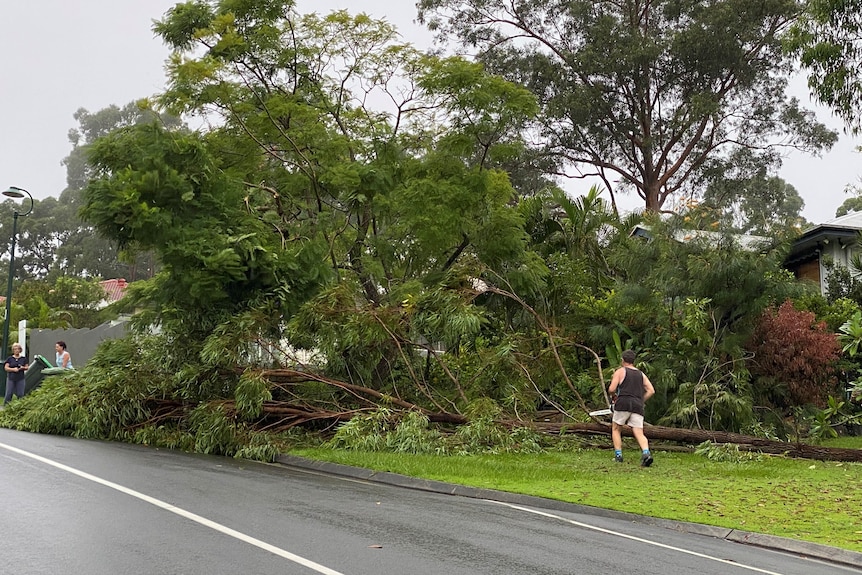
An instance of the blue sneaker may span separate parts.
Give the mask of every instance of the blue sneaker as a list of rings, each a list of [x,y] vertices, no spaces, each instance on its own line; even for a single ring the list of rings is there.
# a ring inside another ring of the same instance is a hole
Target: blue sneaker
[[[615,454],[614,457],[614,461],[618,463],[623,463],[623,458],[622,454]]]
[[[641,462],[641,466],[644,467],[648,467],[652,465],[653,461],[654,461],[652,456],[651,453],[643,453],[642,455]]]

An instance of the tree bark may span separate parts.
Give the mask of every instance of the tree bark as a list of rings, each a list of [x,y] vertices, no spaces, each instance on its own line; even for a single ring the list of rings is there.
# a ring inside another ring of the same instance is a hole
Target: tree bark
[[[794,442],[788,442],[727,432],[675,428],[659,426],[644,426],[644,434],[649,439],[672,441],[694,445],[707,441],[722,444],[733,444],[743,449],[770,454],[785,455],[789,457],[827,461],[852,462],[862,462],[862,449],[834,448]],[[566,424],[541,422],[534,424],[536,428],[547,432],[610,435],[610,424],[590,422]],[[632,436],[631,428],[624,426],[621,433],[626,436]]]
[[[645,425],[644,433],[649,440],[671,441],[691,445],[697,445],[706,441],[722,444],[732,444],[746,450],[812,460],[850,462],[862,462],[862,450],[856,449],[824,447],[796,442],[788,442],[727,432]],[[427,416],[431,422],[458,425],[466,424],[470,421],[462,415],[443,411],[433,412],[406,401],[384,395],[375,390],[314,374],[287,369],[267,370],[262,374],[271,381],[288,384],[312,380],[323,382],[340,388],[358,397],[371,398],[371,403],[377,402],[405,410],[417,410]],[[349,420],[357,412],[353,411],[338,411],[316,410],[307,406],[299,408],[280,402],[266,402],[263,408],[264,413],[273,416],[281,415],[293,420],[295,426],[310,421],[329,420],[333,422]],[[611,429],[610,423],[596,421],[584,423],[567,423],[556,421],[537,421],[507,420],[498,422],[508,427],[530,427],[540,432],[557,434],[572,433],[579,434],[610,435]],[[631,429],[625,425],[622,429],[623,435],[632,436]]]

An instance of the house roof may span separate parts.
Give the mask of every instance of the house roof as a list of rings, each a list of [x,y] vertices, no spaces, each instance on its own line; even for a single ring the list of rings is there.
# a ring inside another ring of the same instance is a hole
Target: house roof
[[[856,243],[862,230],[862,212],[852,212],[805,230],[802,234],[794,243],[786,260],[786,264],[793,264],[816,258],[820,250],[831,242],[835,242],[843,247]]]
[[[862,230],[862,212],[853,212],[815,226],[805,231],[801,237],[806,237],[820,234],[825,231],[858,231]]]
[[[695,239],[700,239],[710,241],[717,242],[726,237],[732,237],[739,247],[746,250],[757,250],[766,243],[770,241],[767,237],[753,235],[739,234],[733,234],[730,236],[721,232],[706,230],[678,230],[674,232],[674,239],[680,242],[688,242]],[[630,236],[651,238],[649,226],[641,225],[636,225],[630,233]]]
[[[840,227],[844,227],[852,229],[862,229],[862,212],[857,212],[855,211],[828,221],[821,225],[825,226]]]
[[[128,284],[124,278],[116,278],[118,279],[113,279],[101,281],[100,285],[104,288],[107,295],[106,301],[113,302],[120,300],[123,296]]]

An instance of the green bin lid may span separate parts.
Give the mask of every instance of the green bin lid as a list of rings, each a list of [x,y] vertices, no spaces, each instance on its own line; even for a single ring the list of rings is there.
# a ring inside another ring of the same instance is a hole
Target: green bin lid
[[[41,373],[44,375],[53,375],[60,374],[71,371],[65,368],[59,367],[50,367],[43,369]]]
[[[44,356],[40,355],[36,355],[34,360],[38,361],[44,365],[44,367],[48,368],[53,367],[53,366],[50,361],[45,358]]]

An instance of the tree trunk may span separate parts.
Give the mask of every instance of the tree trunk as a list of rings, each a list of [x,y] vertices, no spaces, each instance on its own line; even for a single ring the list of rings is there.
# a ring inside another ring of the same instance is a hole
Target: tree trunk
[[[789,457],[827,461],[854,462],[862,462],[862,449],[834,448],[773,440],[764,438],[725,432],[675,428],[659,426],[644,426],[644,434],[649,439],[672,441],[694,445],[707,441],[722,444],[733,444],[750,451],[758,451],[763,453],[785,455]],[[610,435],[611,425],[597,422],[574,424],[545,423],[535,423],[536,428],[548,432]],[[627,426],[622,428],[623,435],[632,436],[631,429]]]
[[[725,432],[646,425],[644,431],[646,438],[695,445],[708,441],[720,444],[732,444],[746,450],[797,458],[827,461],[862,462],[862,449],[834,448],[773,440],[765,438]],[[465,416],[444,411],[434,412],[397,398],[383,396],[379,391],[314,374],[288,369],[265,370],[262,375],[271,381],[289,385],[311,380],[317,381],[343,389],[357,398],[367,398],[369,408],[385,399],[390,407],[421,411],[431,422],[455,425],[462,425],[470,422]],[[263,408],[265,414],[285,417],[285,428],[311,421],[328,420],[332,422],[347,421],[357,413],[353,410],[335,411],[307,406],[299,408],[284,402],[266,402]],[[538,421],[508,420],[497,422],[508,427],[530,427],[540,432],[560,434],[567,433],[605,435],[610,435],[611,429],[610,423],[596,421],[585,423],[566,423],[558,421]],[[631,429],[625,425],[622,429],[623,435],[632,436]]]

